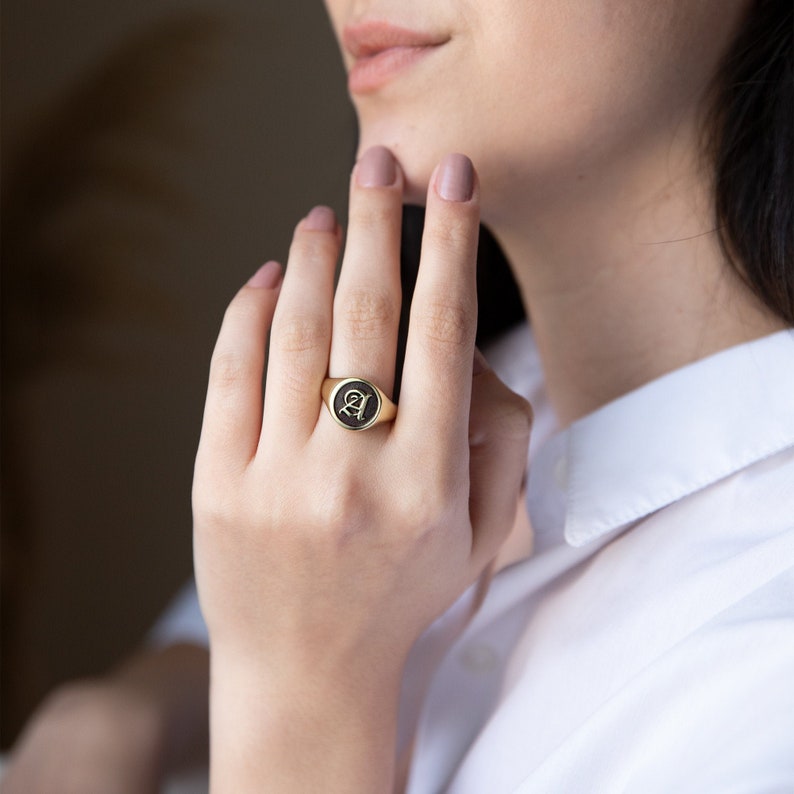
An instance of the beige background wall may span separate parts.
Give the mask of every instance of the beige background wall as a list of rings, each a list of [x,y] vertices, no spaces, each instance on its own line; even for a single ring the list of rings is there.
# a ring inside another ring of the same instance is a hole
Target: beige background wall
[[[3,747],[11,741],[19,724],[48,688],[69,677],[101,672],[132,648],[191,570],[189,496],[192,461],[199,429],[207,364],[222,311],[237,287],[268,257],[284,260],[293,224],[315,203],[328,203],[343,212],[353,148],[354,122],[335,45],[320,0],[180,2],[160,0],[4,0],[2,9],[3,185]]]

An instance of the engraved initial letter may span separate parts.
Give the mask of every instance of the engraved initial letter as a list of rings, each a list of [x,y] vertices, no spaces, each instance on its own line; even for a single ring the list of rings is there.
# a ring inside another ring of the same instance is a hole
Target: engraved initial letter
[[[339,409],[339,413],[345,414],[347,416],[354,417],[360,421],[364,421],[364,413],[367,403],[371,396],[355,389],[351,389],[344,394],[345,401],[343,407]]]

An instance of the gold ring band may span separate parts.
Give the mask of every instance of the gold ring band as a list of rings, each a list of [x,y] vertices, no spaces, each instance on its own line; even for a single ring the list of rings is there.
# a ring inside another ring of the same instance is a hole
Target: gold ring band
[[[326,378],[322,385],[322,398],[331,415],[338,424],[349,430],[363,430],[394,419],[398,408],[377,386],[365,379],[354,377],[345,378]]]

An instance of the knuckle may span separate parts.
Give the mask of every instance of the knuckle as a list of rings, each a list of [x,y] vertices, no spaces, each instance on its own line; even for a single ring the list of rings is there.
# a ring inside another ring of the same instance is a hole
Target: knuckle
[[[399,219],[397,211],[397,205],[393,202],[369,201],[362,203],[357,202],[350,208],[348,224],[350,228],[373,229],[381,230],[388,224],[397,224]]]
[[[500,438],[520,441],[529,437],[533,418],[531,406],[526,400],[513,392],[509,392],[497,405],[492,406],[486,414],[480,417],[480,421],[485,425],[484,429],[487,435]]]
[[[279,397],[278,401],[279,405],[278,409],[283,419],[287,420],[301,417],[305,413],[306,407],[307,395],[313,396],[313,392],[320,385],[315,382],[315,374],[311,367],[307,367],[298,359],[291,362],[289,367],[279,371],[278,379],[270,378],[265,386],[265,413],[268,409],[268,395],[277,391]]]
[[[291,244],[289,256],[290,260],[297,259],[308,262],[315,262],[329,260],[335,261],[338,250],[338,242],[334,236],[327,234],[306,233],[296,235]]]
[[[515,392],[509,391],[507,399],[505,403],[505,409],[502,413],[502,420],[506,429],[513,435],[519,437],[524,436],[529,434],[533,421],[534,416],[532,408],[529,402]]]
[[[495,413],[495,419],[498,423],[500,435],[518,439],[529,437],[532,421],[532,411],[527,402],[521,398],[512,399],[503,411]]]
[[[287,355],[292,355],[306,353],[327,346],[330,335],[330,327],[328,322],[322,317],[314,315],[300,315],[279,321],[273,328],[271,336],[271,344],[280,352]]]
[[[517,394],[514,394],[513,400],[514,401],[516,417],[520,417],[520,420],[524,427],[523,432],[529,432],[534,422],[534,411],[530,402]]]
[[[441,253],[451,250],[458,251],[472,246],[476,240],[477,227],[468,216],[451,214],[446,214],[429,227],[426,237],[431,246]]]
[[[314,521],[322,526],[329,534],[334,536],[346,534],[354,520],[359,509],[352,489],[337,482],[334,486],[326,489],[322,502],[316,504],[313,517]]]
[[[224,490],[207,484],[194,485],[192,492],[192,510],[196,529],[205,528],[217,528],[235,525],[235,513],[228,495],[224,496]]]
[[[364,340],[380,339],[388,336],[395,323],[398,310],[394,299],[386,293],[375,290],[365,290],[359,289],[351,292],[342,298],[340,313],[341,326],[345,334],[350,338]]]
[[[427,304],[419,309],[411,321],[417,325],[423,339],[433,344],[442,346],[452,350],[467,347],[473,342],[476,321],[474,308],[463,303],[450,303],[436,300]]]
[[[361,492],[345,478],[336,478],[325,483],[317,492],[317,498],[307,501],[303,508],[306,523],[312,535],[318,538],[323,538],[325,542],[343,543],[366,524],[366,506],[362,501]]]
[[[226,391],[234,389],[255,379],[261,377],[261,362],[256,360],[242,351],[224,348],[216,351],[211,359],[209,379],[210,388],[217,390]]]
[[[449,500],[443,487],[418,487],[402,497],[400,505],[401,523],[416,536],[421,536],[443,523],[449,509]]]
[[[441,524],[446,513],[447,507],[444,500],[433,494],[424,494],[421,504],[413,503],[413,525],[415,529],[415,533],[420,536],[430,531]]]

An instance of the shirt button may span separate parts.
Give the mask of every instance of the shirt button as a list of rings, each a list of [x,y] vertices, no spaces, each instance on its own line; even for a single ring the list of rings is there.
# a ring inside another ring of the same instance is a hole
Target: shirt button
[[[499,663],[499,656],[493,647],[484,643],[472,643],[463,649],[460,660],[464,668],[473,673],[489,673],[496,669]]]

